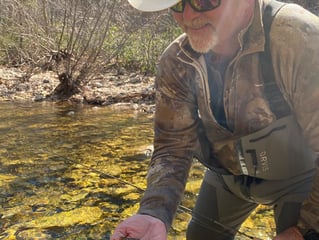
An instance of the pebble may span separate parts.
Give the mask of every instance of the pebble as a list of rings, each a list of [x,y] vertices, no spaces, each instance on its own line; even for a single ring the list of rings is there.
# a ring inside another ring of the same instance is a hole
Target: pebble
[[[118,96],[123,96],[127,95],[138,96],[137,93],[153,95],[154,91],[154,77],[143,76],[136,73],[125,73],[123,69],[120,76],[110,72],[98,77],[100,78],[91,80],[85,87],[82,93],[72,96],[69,100],[78,103],[87,103],[99,105],[105,105],[114,104],[108,100]],[[32,75],[29,79],[25,78],[26,74],[18,68],[7,68],[0,65],[0,101],[19,101],[23,100],[28,101],[39,101],[50,100],[46,97],[52,93],[59,83],[57,76],[54,72],[44,72]],[[148,113],[153,111],[154,100],[150,99],[136,99],[136,96],[131,109],[140,110]],[[133,102],[133,101],[128,98],[124,97],[125,101]],[[88,103],[87,99],[91,100]]]

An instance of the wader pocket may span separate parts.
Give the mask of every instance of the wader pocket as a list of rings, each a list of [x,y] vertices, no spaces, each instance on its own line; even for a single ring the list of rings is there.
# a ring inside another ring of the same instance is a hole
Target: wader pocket
[[[312,149],[308,146],[304,139],[299,126],[293,116],[288,116],[278,120],[269,126],[252,134],[242,137],[235,143],[239,164],[243,174],[264,179],[274,180],[285,179],[302,173],[312,169],[315,167],[315,163],[316,155]]]

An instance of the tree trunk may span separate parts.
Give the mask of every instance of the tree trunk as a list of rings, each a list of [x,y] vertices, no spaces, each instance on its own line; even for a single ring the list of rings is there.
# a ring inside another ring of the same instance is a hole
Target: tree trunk
[[[63,73],[61,74],[59,74],[58,78],[60,82],[58,86],[55,88],[53,92],[49,97],[54,98],[60,100],[64,100],[68,99],[75,94],[79,93],[83,90],[81,90],[81,86],[79,86],[78,82],[73,80],[72,76],[68,75],[70,74]]]

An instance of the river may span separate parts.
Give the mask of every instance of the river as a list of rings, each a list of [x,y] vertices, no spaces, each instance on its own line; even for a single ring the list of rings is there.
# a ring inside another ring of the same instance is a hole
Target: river
[[[133,214],[138,208],[138,203],[145,187],[145,178],[150,156],[153,134],[153,116],[127,108],[99,107],[80,105],[53,103],[21,103],[1,102],[0,108],[0,239],[109,239],[111,232],[120,221]],[[272,233],[271,211],[262,210],[263,218],[257,213],[246,223],[243,231],[251,230],[251,234],[257,235],[263,239],[267,239]],[[186,191],[185,197],[182,203],[186,208],[192,208],[201,180],[204,169],[200,164],[194,161]],[[185,239],[185,230],[190,217],[188,211],[180,211],[177,215],[168,239]],[[242,235],[237,239],[245,239]],[[265,225],[265,219],[270,222]]]

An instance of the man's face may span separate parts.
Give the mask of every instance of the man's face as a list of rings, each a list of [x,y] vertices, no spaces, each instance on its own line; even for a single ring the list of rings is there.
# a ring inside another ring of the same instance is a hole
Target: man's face
[[[228,44],[236,39],[237,41],[237,33],[241,30],[242,22],[241,22],[245,11],[247,7],[247,1],[243,0],[221,0],[220,6],[213,10],[202,12],[197,12],[186,2],[184,10],[182,13],[173,12],[173,16],[182,29],[188,36],[193,49],[199,52],[205,53],[212,49],[218,51],[218,48],[225,44]]]

